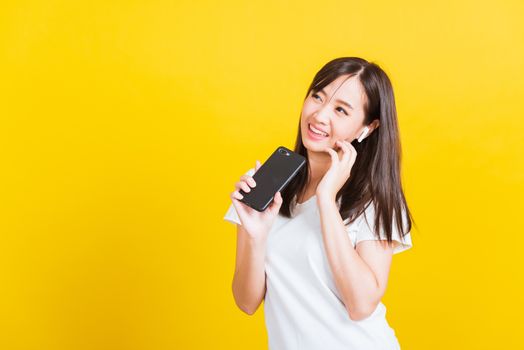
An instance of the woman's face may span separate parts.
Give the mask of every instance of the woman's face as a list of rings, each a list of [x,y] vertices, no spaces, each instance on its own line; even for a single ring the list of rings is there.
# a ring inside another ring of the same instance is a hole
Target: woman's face
[[[348,74],[339,77],[317,93],[310,92],[303,105],[301,116],[301,134],[303,143],[307,150],[314,152],[324,152],[327,147],[336,148],[334,143],[338,140],[345,140],[350,142],[359,137],[364,128],[364,105],[366,97],[360,82],[356,76],[348,78]],[[327,133],[327,137],[316,134],[311,130],[311,126],[316,129]]]

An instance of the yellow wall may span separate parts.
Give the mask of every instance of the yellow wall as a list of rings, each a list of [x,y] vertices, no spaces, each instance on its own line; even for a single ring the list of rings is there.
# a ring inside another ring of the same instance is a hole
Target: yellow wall
[[[440,1],[430,4],[419,1],[292,1],[18,1],[0,5],[0,349],[266,349],[263,309],[250,318],[235,307],[231,292],[235,247],[235,227],[222,219],[230,203],[229,195],[237,179],[258,160],[264,161],[278,144],[293,148],[302,99],[315,73],[328,61],[339,56],[361,56],[382,66],[392,79],[396,93],[403,150],[403,176],[407,198],[419,228],[413,232],[414,249],[395,256],[386,297],[387,316],[404,349],[522,349],[523,305],[522,205],[524,177],[523,156],[524,6],[521,1]]]

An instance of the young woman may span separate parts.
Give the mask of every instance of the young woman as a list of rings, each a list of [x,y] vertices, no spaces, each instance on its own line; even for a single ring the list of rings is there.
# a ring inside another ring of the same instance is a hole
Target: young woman
[[[239,308],[251,316],[263,301],[270,350],[349,349],[400,349],[397,338],[385,318],[386,309],[381,300],[386,288],[392,255],[411,247],[411,232],[412,219],[402,189],[400,173],[401,151],[394,96],[390,80],[378,65],[357,57],[341,57],[328,62],[316,75],[306,95],[301,113],[295,151],[307,158],[307,166],[279,193],[275,194],[272,204],[262,214],[240,202],[239,188],[248,193],[256,184],[252,176],[260,166],[260,161],[239,179],[231,195],[232,203],[224,219],[237,224],[237,243],[236,266],[232,285],[234,298]]]

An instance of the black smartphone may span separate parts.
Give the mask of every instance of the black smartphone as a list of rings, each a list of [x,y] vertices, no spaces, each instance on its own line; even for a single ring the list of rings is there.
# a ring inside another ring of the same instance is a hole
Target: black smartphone
[[[292,179],[297,175],[299,171],[306,163],[306,158],[303,156],[290,150],[280,145],[252,176],[256,183],[254,188],[250,187],[251,191],[246,193],[241,189],[238,191],[244,196],[240,201],[260,212],[264,211],[272,201],[276,193],[283,190]]]

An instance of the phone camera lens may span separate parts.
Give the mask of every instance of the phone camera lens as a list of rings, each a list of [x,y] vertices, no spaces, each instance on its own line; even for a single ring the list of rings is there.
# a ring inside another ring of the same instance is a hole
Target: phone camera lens
[[[279,153],[283,154],[287,156],[288,156],[290,155],[289,152],[286,152],[288,151],[282,148],[280,150],[279,148]]]

